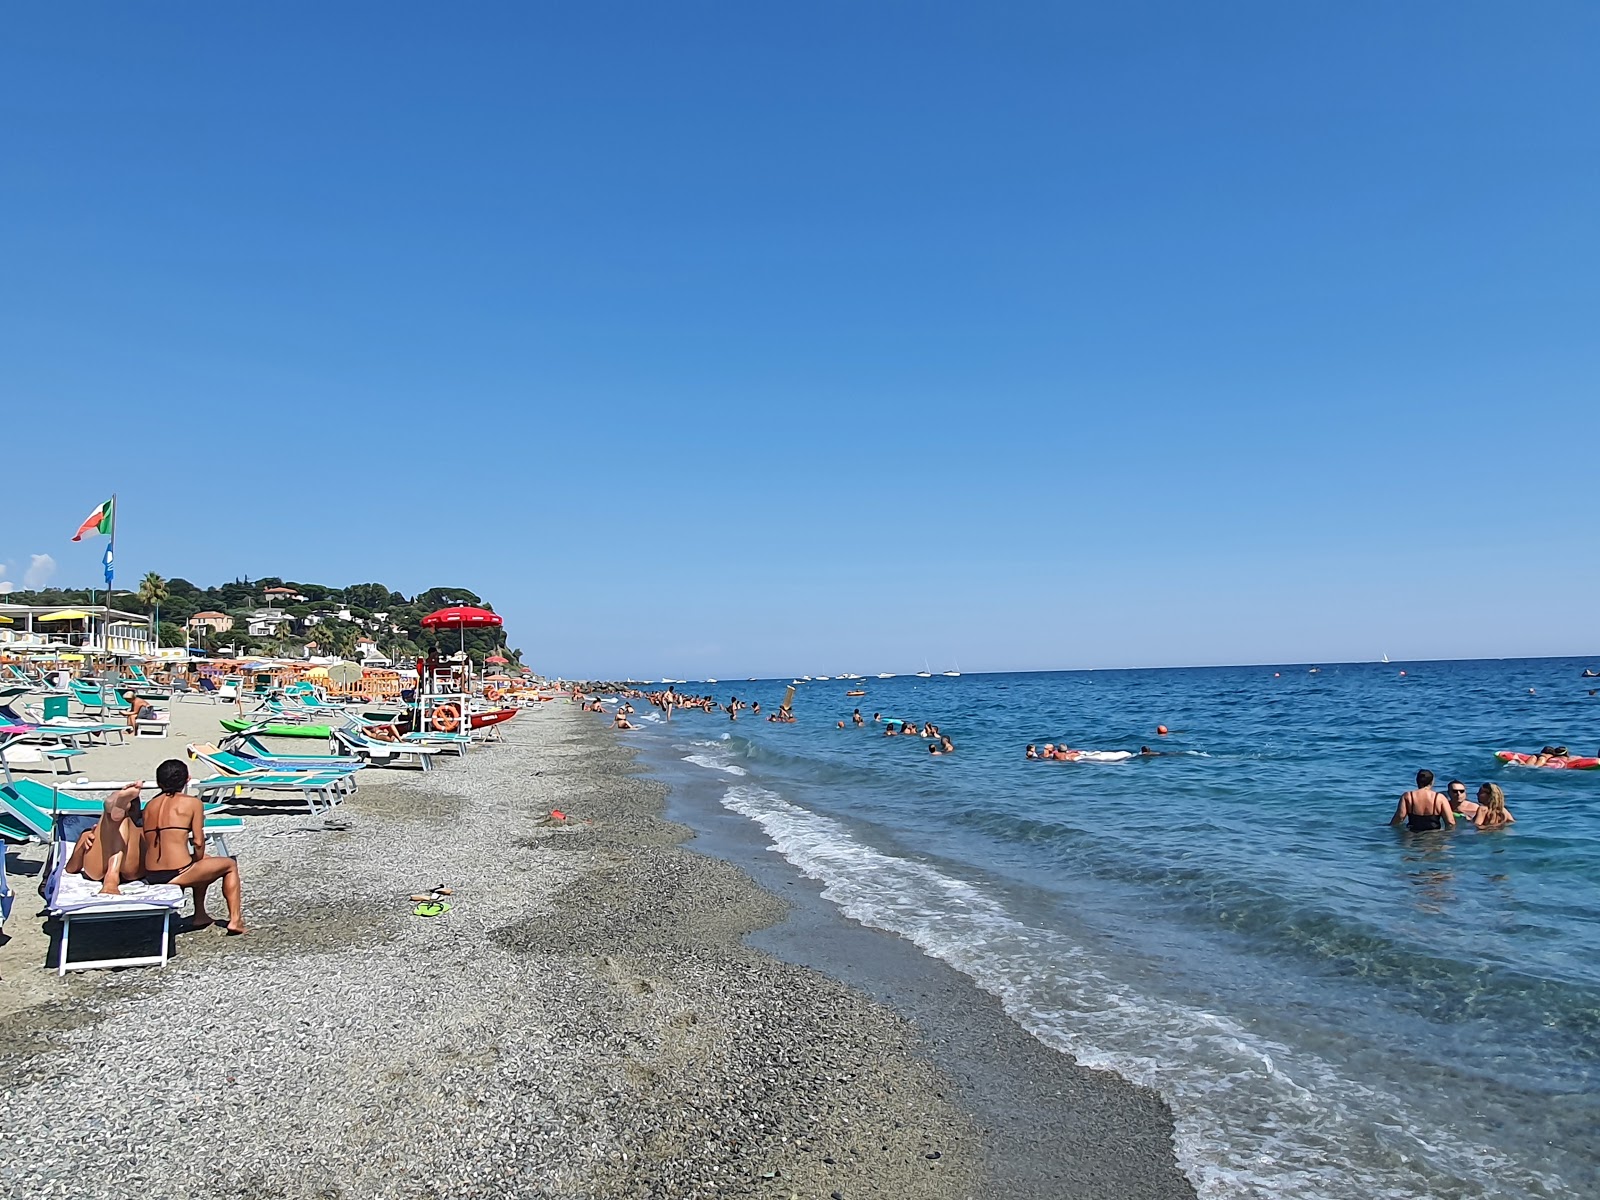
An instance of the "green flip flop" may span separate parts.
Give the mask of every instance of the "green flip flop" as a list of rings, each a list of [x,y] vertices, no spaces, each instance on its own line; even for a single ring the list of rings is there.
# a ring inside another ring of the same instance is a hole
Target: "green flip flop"
[[[449,911],[450,905],[439,902],[429,901],[416,904],[412,914],[423,917],[436,917]]]

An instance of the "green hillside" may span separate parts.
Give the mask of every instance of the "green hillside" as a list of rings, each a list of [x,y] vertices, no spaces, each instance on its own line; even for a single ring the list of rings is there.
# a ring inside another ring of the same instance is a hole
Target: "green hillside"
[[[144,578],[139,591],[116,591],[112,605],[119,610],[150,614],[159,606],[161,643],[174,646],[185,645],[185,623],[197,613],[218,612],[234,618],[234,627],[228,631],[193,630],[188,641],[210,650],[232,645],[236,652],[297,655],[310,646],[312,654],[356,657],[358,638],[371,637],[381,653],[399,663],[436,648],[445,654],[461,648],[461,632],[424,630],[420,621],[427,613],[453,605],[470,605],[493,610],[493,605],[468,588],[436,587],[410,597],[379,583],[360,583],[340,587],[268,577],[239,580],[204,588],[182,578],[164,579],[151,575]],[[45,589],[7,593],[0,602],[61,607],[104,602],[105,594],[84,589]],[[478,661],[505,645],[503,628],[466,632],[466,649]],[[251,617],[270,611],[277,615],[275,634],[247,632]],[[520,650],[501,650],[515,663],[520,662]],[[288,589],[293,595],[268,594],[273,589]]]

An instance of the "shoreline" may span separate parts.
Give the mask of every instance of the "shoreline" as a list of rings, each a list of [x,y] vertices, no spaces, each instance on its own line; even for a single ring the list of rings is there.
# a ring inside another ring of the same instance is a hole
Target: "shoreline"
[[[695,830],[687,848],[735,864],[758,888],[782,898],[788,910],[781,920],[749,934],[744,940],[754,948],[818,972],[874,999],[917,1029],[922,1050],[951,1085],[953,1099],[983,1129],[985,1177],[977,1195],[996,1197],[1126,1197],[1193,1198],[1195,1189],[1176,1164],[1171,1110],[1158,1094],[1111,1072],[1080,1066],[1069,1055],[1041,1043],[1004,1011],[1000,1001],[969,977],[900,936],[849,918],[821,894],[824,887],[778,854],[755,823],[724,808],[713,794],[726,782],[675,769],[663,747],[653,767],[671,773],[673,788],[665,815]]]
[[[667,785],[645,776],[634,752],[566,707],[541,706],[509,726],[506,739],[427,775],[375,771],[338,813],[350,828],[330,828],[290,810],[252,815],[234,845],[244,867],[249,938],[181,934],[178,958],[164,971],[87,972],[43,989],[57,998],[0,1015],[0,1075],[15,1106],[58,1113],[50,1128],[18,1129],[0,1179],[29,1195],[120,1197],[156,1188],[178,1197],[797,1196],[1192,1196],[1171,1160],[1170,1120],[1103,1125],[1136,1090],[1115,1077],[1084,1071],[1030,1039],[959,976],[932,986],[921,972],[891,973],[874,1000],[861,984],[774,957],[764,939],[804,925],[735,863],[700,852],[712,839],[667,819]],[[412,916],[404,895],[444,882],[457,889],[450,912],[432,921]],[[1018,1038],[1060,1065],[1060,1074],[995,1071],[995,1061],[1018,1066]],[[881,1003],[905,988],[924,994],[919,1011]],[[537,819],[552,807],[571,811],[580,823],[556,828]],[[1077,1120],[1035,1119],[1036,1099]],[[14,922],[32,921],[24,881]],[[1138,1165],[1165,1156],[1154,1176]]]

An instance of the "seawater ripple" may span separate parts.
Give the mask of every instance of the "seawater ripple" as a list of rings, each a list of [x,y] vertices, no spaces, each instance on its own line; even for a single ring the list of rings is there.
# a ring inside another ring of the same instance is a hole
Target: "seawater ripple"
[[[1493,662],[1064,673],[869,682],[871,712],[936,721],[957,740],[957,756],[933,759],[919,741],[832,726],[855,705],[822,684],[799,689],[797,726],[674,720],[684,767],[726,777],[722,804],[759,825],[776,848],[851,916],[902,935],[971,976],[1041,1041],[1160,1091],[1174,1107],[1181,1162],[1204,1196],[1562,1196],[1600,1193],[1600,893],[1600,775],[1503,768],[1492,751],[1561,742],[1592,752],[1600,706],[1577,677],[1586,661]],[[1385,826],[1396,796],[1424,764],[1441,776],[1501,782],[1520,821],[1507,831],[1411,835]],[[1026,741],[1123,750],[1156,741],[1166,757],[1092,766],[1023,763]],[[738,690],[766,703],[759,683]]]

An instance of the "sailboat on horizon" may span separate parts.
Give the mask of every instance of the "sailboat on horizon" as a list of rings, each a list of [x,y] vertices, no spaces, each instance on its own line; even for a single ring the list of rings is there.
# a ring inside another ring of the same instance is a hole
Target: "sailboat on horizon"
[[[1390,659],[1386,652],[1381,656],[1381,663],[1386,664],[1390,663]]]

